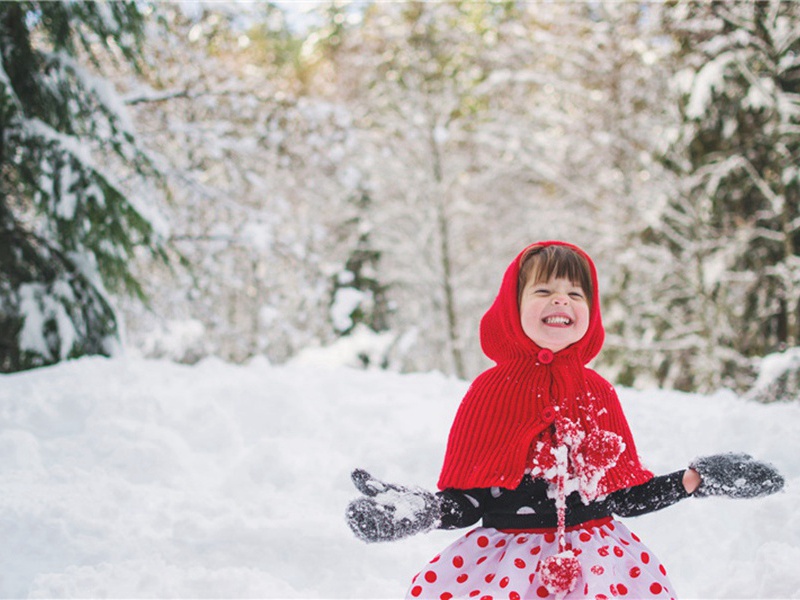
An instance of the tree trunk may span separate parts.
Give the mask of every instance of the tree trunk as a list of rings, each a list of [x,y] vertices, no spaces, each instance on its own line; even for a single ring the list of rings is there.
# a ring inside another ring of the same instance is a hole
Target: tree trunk
[[[463,379],[466,375],[458,334],[458,327],[452,269],[449,225],[447,220],[445,196],[443,192],[443,174],[439,146],[435,136],[435,127],[432,126],[429,132],[432,157],[432,168],[437,191],[435,195],[437,227],[439,236],[439,247],[442,275],[442,288],[444,297],[448,339],[455,375]]]

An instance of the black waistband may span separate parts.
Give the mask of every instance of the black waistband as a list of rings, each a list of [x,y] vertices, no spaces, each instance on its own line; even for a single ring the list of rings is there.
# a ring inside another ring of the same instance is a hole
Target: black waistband
[[[557,514],[553,512],[547,512],[543,514],[529,513],[517,514],[499,512],[495,513],[489,512],[484,515],[482,520],[483,526],[498,529],[554,529],[558,526]],[[572,527],[585,522],[596,520],[611,516],[611,511],[601,502],[594,502],[587,505],[581,504],[567,507],[566,518],[566,527]]]

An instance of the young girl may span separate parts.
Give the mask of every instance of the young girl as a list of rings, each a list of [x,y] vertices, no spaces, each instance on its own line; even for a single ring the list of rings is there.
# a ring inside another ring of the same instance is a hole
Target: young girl
[[[447,600],[457,598],[489,599],[651,597],[676,597],[664,567],[633,533],[611,515],[634,516],[663,508],[690,496],[722,495],[741,498],[772,494],[783,487],[783,478],[770,466],[739,453],[698,458],[688,469],[655,478],[642,464],[613,386],[585,365],[599,353],[604,339],[595,266],[580,248],[561,242],[541,242],[524,249],[507,268],[498,296],[481,321],[482,351],[497,364],[477,377],[463,399],[451,429],[437,494],[382,482],[359,469],[352,474],[355,485],[364,495],[348,506],[347,520],[355,535],[368,542],[393,540],[437,527],[447,529],[467,527],[482,519],[482,524],[450,545],[415,576],[406,598]]]

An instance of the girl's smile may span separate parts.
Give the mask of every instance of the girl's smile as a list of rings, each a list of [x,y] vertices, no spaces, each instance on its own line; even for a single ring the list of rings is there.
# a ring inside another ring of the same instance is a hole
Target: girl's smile
[[[524,288],[520,305],[520,320],[524,333],[541,348],[546,348],[554,352],[561,350],[581,339],[589,328],[589,305],[583,289],[568,279],[554,277],[546,282],[529,281]]]

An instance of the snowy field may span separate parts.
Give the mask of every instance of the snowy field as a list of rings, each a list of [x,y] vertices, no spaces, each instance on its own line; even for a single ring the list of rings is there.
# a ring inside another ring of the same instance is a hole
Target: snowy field
[[[130,358],[91,358],[0,378],[0,562],[0,593],[3,597],[228,598],[399,598],[418,569],[460,532],[437,532],[392,544],[368,546],[354,539],[343,520],[344,507],[353,496],[348,471],[358,465],[385,479],[434,488],[450,422],[467,384],[435,373],[406,375],[296,365],[276,368],[260,360],[238,367],[210,359],[193,367]],[[625,520],[665,563],[681,598],[800,598],[800,403],[759,405],[725,394],[702,396],[660,391],[640,392],[622,389],[620,394],[645,463],[659,473],[681,468],[696,455],[729,450],[745,451],[775,463],[787,477],[787,489],[779,495],[759,500],[690,499],[661,513]]]

